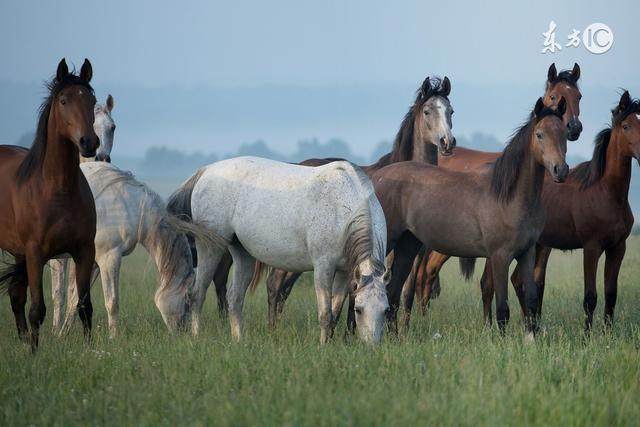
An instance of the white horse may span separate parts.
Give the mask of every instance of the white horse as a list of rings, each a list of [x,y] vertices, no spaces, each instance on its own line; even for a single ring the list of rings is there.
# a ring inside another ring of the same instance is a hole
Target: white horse
[[[94,130],[100,141],[100,146],[96,152],[96,156],[92,158],[87,158],[80,156],[80,162],[101,161],[111,162],[110,154],[112,150],[116,125],[111,114],[114,107],[114,100],[110,93],[107,97],[105,104],[96,104],[94,108]]]
[[[355,285],[356,321],[359,334],[364,341],[375,343],[381,339],[385,316],[388,306],[385,286],[389,276],[385,274],[386,226],[384,215],[371,183],[364,173],[349,162],[341,161],[318,167],[307,167],[252,157],[240,157],[219,162],[202,168],[181,186],[168,201],[168,210],[173,214],[188,216],[192,221],[227,240],[235,267],[231,286],[227,294],[232,335],[237,341],[241,338],[243,302],[253,274],[256,260],[270,266],[296,272],[313,270],[322,342],[326,342],[331,336],[350,284]],[[196,296],[193,302],[191,316],[193,333],[198,333],[200,315],[205,295],[224,250],[212,247],[196,236],[196,247],[199,260],[196,275]],[[260,275],[257,271],[252,280],[257,281]]]
[[[154,260],[160,276],[160,285],[155,295],[154,301],[169,329],[174,331],[183,324],[189,312],[189,303],[194,281],[191,253],[184,231],[194,232],[193,226],[183,223],[167,213],[165,205],[161,198],[144,184],[136,180],[130,172],[123,171],[106,162],[89,162],[81,164],[81,168],[91,188],[95,201],[97,217],[97,227],[95,240],[97,265],[99,269],[107,312],[110,336],[114,336],[117,331],[119,296],[119,274],[122,257],[131,253],[139,242]],[[60,326],[65,300],[65,288],[64,279],[67,263],[66,259],[51,260],[54,313],[54,328],[62,333],[68,330],[73,321],[77,307],[77,294],[74,286],[68,286],[68,303],[64,323]],[[70,280],[73,275],[73,268],[69,271]],[[76,281],[69,280],[70,285]]]

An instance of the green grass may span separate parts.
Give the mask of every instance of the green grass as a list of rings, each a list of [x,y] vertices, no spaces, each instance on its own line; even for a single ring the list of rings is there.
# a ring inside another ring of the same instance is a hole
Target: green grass
[[[0,319],[4,327],[0,333],[0,425],[239,425],[409,425],[414,423],[444,425],[587,425],[636,424],[640,416],[640,310],[640,289],[635,285],[640,274],[640,238],[631,238],[621,274],[615,327],[609,332],[603,331],[601,271],[596,327],[590,339],[583,337],[581,250],[571,254],[553,253],[550,264],[543,323],[545,331],[533,345],[524,345],[517,298],[511,293],[512,321],[504,338],[494,329],[483,328],[477,277],[483,265],[480,261],[474,284],[462,283],[454,261],[446,266],[442,296],[433,303],[426,318],[415,314],[410,328],[398,340],[386,337],[378,349],[343,340],[341,324],[337,340],[321,348],[318,343],[315,298],[308,275],[293,292],[280,327],[272,332],[266,326],[266,305],[264,288],[248,298],[245,308],[246,339],[240,345],[231,341],[228,324],[217,317],[213,288],[206,303],[203,334],[197,338],[168,334],[152,301],[155,284],[155,269],[140,250],[124,260],[121,289],[121,335],[110,341],[105,330],[106,316],[99,284],[93,287],[95,337],[90,345],[83,344],[79,325],[64,339],[51,336],[51,302],[39,350],[33,357],[26,346],[18,341],[7,297],[1,298]]]

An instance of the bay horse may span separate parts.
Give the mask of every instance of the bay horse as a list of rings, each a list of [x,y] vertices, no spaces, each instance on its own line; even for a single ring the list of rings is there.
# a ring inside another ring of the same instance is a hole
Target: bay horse
[[[32,305],[29,310],[30,344],[34,353],[38,345],[39,329],[45,318],[45,305],[42,286],[43,267],[49,259],[68,253],[78,265],[76,283],[79,297],[78,308],[86,339],[90,339],[92,314],[90,291],[90,281],[95,252],[93,243],[96,227],[96,213],[91,191],[79,167],[78,153],[86,157],[94,157],[100,141],[93,130],[95,97],[91,86],[92,66],[86,58],[78,75],[70,73],[64,58],[58,66],[55,78],[47,85],[49,93],[40,109],[34,143],[29,150],[13,146],[0,145],[0,183],[5,200],[0,206],[0,248],[14,256],[14,261],[0,276],[0,281],[9,294],[19,336],[26,339],[28,331],[24,310],[28,286]]]
[[[567,104],[562,98],[555,110],[545,106],[541,97],[537,102],[527,122],[518,129],[496,162],[482,171],[460,172],[414,162],[397,163],[381,169],[372,175],[372,180],[387,220],[389,249],[394,251],[391,280],[388,286],[390,310],[388,316],[390,329],[397,332],[397,313],[403,285],[421,245],[462,258],[485,257],[492,266],[497,302],[497,317],[499,328],[503,333],[509,318],[507,299],[508,268],[511,261],[516,258],[521,268],[526,294],[526,328],[531,335],[537,331],[536,307],[537,303],[536,289],[532,279],[535,259],[534,246],[544,226],[545,214],[541,201],[545,167],[557,182],[563,182],[569,169],[565,161],[567,129],[562,120]]]
[[[374,164],[362,167],[363,171],[369,176],[383,167],[394,163],[406,161],[417,161],[436,165],[439,155],[444,158],[451,155],[456,145],[456,140],[452,133],[452,117],[454,112],[449,99],[451,83],[448,77],[440,78],[431,76],[426,78],[416,93],[414,101],[405,116],[395,138],[392,151],[382,157]],[[274,327],[284,308],[284,304],[301,273],[272,269],[266,281],[269,310],[269,324]],[[216,272],[214,279],[219,303],[225,300],[226,288],[225,283],[231,263],[229,259],[224,259]],[[336,158],[326,158],[322,159],[308,159],[299,164],[306,166],[320,166],[335,161],[344,160]],[[353,317],[350,324],[353,325]]]
[[[545,106],[556,108],[561,97],[566,100],[566,111],[563,120],[567,127],[568,140],[573,141],[578,139],[582,130],[582,124],[579,118],[580,112],[580,103],[582,96],[578,84],[581,74],[580,64],[574,63],[572,70],[564,70],[558,73],[554,62],[548,69],[544,94],[542,98]],[[413,306],[414,290],[423,314],[433,294],[438,295],[440,290],[439,272],[448,259],[449,255],[427,250],[420,255],[409,279],[405,290],[404,307],[406,312],[410,312]],[[483,170],[487,164],[495,162],[501,153],[475,150],[464,147],[458,146],[453,155],[444,157],[440,156],[438,160],[438,166],[447,169],[461,171]],[[472,272],[467,271],[464,278],[469,278]]]
[[[624,91],[612,112],[611,125],[596,135],[592,159],[579,165],[570,171],[565,185],[557,185],[546,179],[542,197],[543,203],[547,210],[547,221],[536,246],[536,259],[534,279],[539,295],[537,314],[541,315],[547,263],[552,249],[568,250],[583,249],[585,331],[590,331],[597,302],[596,282],[598,261],[602,254],[606,256],[604,276],[605,305],[604,310],[604,320],[606,327],[612,324],[617,297],[618,277],[626,249],[626,240],[632,230],[634,219],[628,197],[632,171],[632,160],[636,159],[640,164],[640,101],[632,99],[628,91]],[[493,284],[485,277],[483,281],[483,302],[485,315],[490,315]],[[517,268],[512,275],[512,283],[522,304],[522,274]]]
[[[171,213],[189,218],[196,224],[225,239],[234,262],[233,282],[227,293],[232,336],[240,341],[242,333],[242,311],[246,291],[252,281],[260,280],[260,272],[253,272],[256,261],[284,270],[297,272],[313,270],[318,307],[321,343],[326,343],[332,335],[335,325],[333,313],[339,311],[351,285],[355,286],[356,324],[359,336],[364,342],[375,343],[381,340],[388,303],[385,288],[388,278],[385,273],[386,231],[385,218],[369,178],[357,167],[346,161],[340,161],[313,168],[253,157],[239,157],[218,162],[202,168],[171,196],[168,206]],[[212,247],[196,235],[195,240],[199,260],[191,315],[193,331],[198,332],[200,313],[207,289],[226,249]]]
[[[143,183],[135,179],[131,172],[124,171],[106,162],[87,162],[79,165],[94,195],[97,217],[95,242],[97,266],[100,274],[108,320],[109,336],[115,337],[118,327],[120,284],[119,277],[122,258],[132,253],[139,243],[146,249],[157,268],[159,275],[159,284],[154,301],[169,331],[176,331],[183,326],[189,313],[189,301],[195,278],[189,245],[184,232],[184,225],[167,212],[165,203],[160,196]],[[74,273],[73,265],[69,268],[66,258],[50,261],[52,276],[52,288],[54,311],[54,332],[61,334],[69,330],[75,313],[78,296],[72,284]],[[69,302],[64,320],[62,318],[67,294]],[[65,277],[69,277],[68,292]]]

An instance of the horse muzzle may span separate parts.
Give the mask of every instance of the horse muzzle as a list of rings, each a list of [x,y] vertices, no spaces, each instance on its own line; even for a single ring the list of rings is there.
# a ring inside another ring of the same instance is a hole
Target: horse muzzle
[[[565,163],[559,165],[557,164],[553,166],[552,171],[552,176],[554,180],[554,182],[559,183],[563,183],[566,179],[567,176],[569,172],[569,166]]]
[[[450,156],[453,154],[453,149],[455,148],[456,144],[456,140],[453,136],[452,138],[441,137],[439,141],[438,147],[439,149],[440,155],[445,157]]]
[[[582,123],[576,117],[572,117],[569,121],[567,125],[567,131],[568,129],[567,138],[570,141],[576,141],[580,136],[583,129]]]
[[[97,136],[93,137],[85,137],[81,137],[78,145],[80,154],[84,157],[88,158],[96,156],[96,152],[100,145],[99,139]]]
[[[109,154],[99,153],[98,152],[95,156],[95,160],[104,162],[111,163],[111,159]]]

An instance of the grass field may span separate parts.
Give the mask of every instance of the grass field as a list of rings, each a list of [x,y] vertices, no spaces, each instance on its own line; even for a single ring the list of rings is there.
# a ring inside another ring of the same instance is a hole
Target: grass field
[[[637,424],[640,414],[640,288],[636,285],[640,274],[640,238],[631,238],[621,274],[615,327],[609,332],[603,331],[601,270],[598,290],[600,295],[596,327],[590,339],[583,338],[581,252],[552,254],[545,302],[544,333],[534,345],[524,345],[519,310],[513,292],[511,300],[512,321],[504,338],[494,329],[483,328],[478,283],[464,284],[453,261],[446,268],[442,296],[434,302],[427,317],[415,316],[410,329],[397,340],[386,337],[378,349],[342,340],[343,324],[338,339],[324,347],[319,346],[314,293],[308,276],[292,294],[280,327],[274,331],[267,330],[265,292],[262,287],[245,305],[246,340],[240,344],[232,343],[227,323],[218,319],[212,289],[206,304],[204,332],[198,339],[168,334],[152,301],[155,285],[155,270],[141,250],[124,260],[121,283],[121,334],[114,340],[107,339],[106,316],[99,284],[94,285],[94,340],[85,346],[79,325],[65,339],[51,336],[51,308],[47,315],[40,350],[34,357],[17,338],[8,299],[2,296],[0,311],[0,425],[258,425],[409,425],[414,423],[444,425],[584,425]]]

